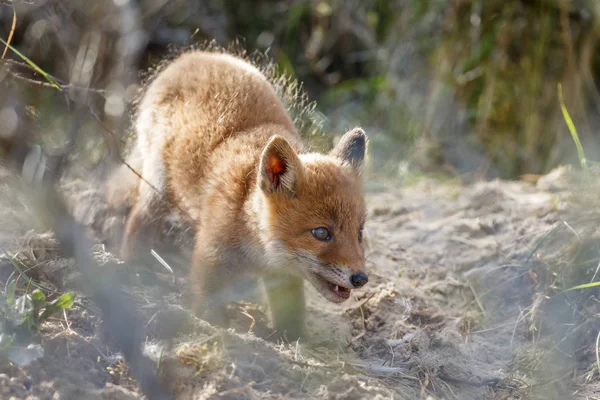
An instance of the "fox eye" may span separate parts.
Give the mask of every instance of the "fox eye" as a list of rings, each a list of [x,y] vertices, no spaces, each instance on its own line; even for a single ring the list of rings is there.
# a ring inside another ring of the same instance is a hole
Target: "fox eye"
[[[359,243],[362,243],[363,239],[363,228],[360,228],[358,234],[358,239]]]
[[[327,228],[321,227],[317,228],[316,228],[311,231],[312,235],[318,240],[323,241],[327,241],[331,240],[332,236],[330,232]]]

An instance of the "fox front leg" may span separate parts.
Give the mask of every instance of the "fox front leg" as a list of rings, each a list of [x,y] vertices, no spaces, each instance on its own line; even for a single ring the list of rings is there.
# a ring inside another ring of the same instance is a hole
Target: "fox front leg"
[[[304,286],[303,279],[295,276],[284,274],[270,274],[263,277],[263,280],[267,294],[274,328],[276,329],[278,337],[291,342],[296,340],[305,335],[305,307]]]
[[[208,246],[208,245],[196,245],[194,252],[191,270],[190,271],[190,279],[192,291],[192,309],[196,316],[203,319],[212,324],[225,328],[229,327],[229,319],[227,311],[227,289],[226,284],[227,280],[224,274],[224,268],[206,255]]]

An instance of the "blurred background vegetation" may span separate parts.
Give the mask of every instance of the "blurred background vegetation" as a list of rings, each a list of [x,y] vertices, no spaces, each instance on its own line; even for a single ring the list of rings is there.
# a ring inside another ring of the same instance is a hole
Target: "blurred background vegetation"
[[[11,44],[66,86],[97,89],[85,99],[92,116],[78,122],[90,136],[79,144],[92,164],[101,161],[103,138],[98,132],[97,119],[109,127],[126,126],[127,108],[140,79],[137,73],[155,65],[171,48],[209,39],[224,45],[237,38],[247,50],[268,50],[283,71],[299,79],[324,116],[324,131],[337,134],[354,125],[362,125],[371,136],[373,166],[394,175],[408,170],[455,174],[465,177],[514,178],[526,173],[543,174],[560,163],[577,161],[576,151],[561,114],[557,94],[557,83],[562,82],[567,106],[578,129],[587,156],[594,160],[600,151],[597,143],[600,102],[597,81],[600,77],[600,2],[596,0],[233,0],[97,0],[92,2],[79,0],[0,0],[0,37],[6,40],[12,33]],[[19,93],[27,107],[18,112],[44,130],[45,139],[68,128],[58,116],[77,107],[77,89],[67,94],[24,81],[28,79],[43,81],[43,77],[9,61],[19,59],[9,50],[0,70],[5,105],[9,91]]]

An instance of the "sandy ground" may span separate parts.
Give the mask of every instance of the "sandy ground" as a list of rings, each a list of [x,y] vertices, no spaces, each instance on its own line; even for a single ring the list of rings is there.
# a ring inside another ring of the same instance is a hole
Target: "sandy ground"
[[[147,322],[146,353],[156,361],[160,378],[181,399],[227,398],[232,399],[298,398],[339,399],[499,399],[567,398],[564,393],[583,398],[600,398],[594,387],[566,385],[545,375],[539,376],[522,367],[518,360],[540,341],[524,311],[536,303],[538,278],[527,266],[540,263],[535,244],[563,219],[566,197],[560,169],[536,183],[495,181],[467,185],[423,179],[385,184],[369,183],[368,194],[371,216],[367,227],[369,284],[341,306],[326,302],[311,287],[307,287],[311,341],[287,345],[271,341],[263,306],[245,303],[231,310],[237,321],[234,329],[220,330],[192,317],[185,309],[187,240],[185,227],[173,225],[169,235],[185,250],[178,259],[171,257],[174,275],[152,260],[116,272]],[[44,324],[40,339],[45,355],[24,368],[9,364],[0,366],[0,392],[2,398],[29,399],[132,399],[141,398],[94,305],[79,293],[74,307]],[[51,234],[35,230],[35,220],[5,174],[0,188],[0,249],[8,251],[31,268],[26,275],[56,291],[77,290],[80,279],[73,261],[62,258]],[[98,241],[93,253],[101,264],[115,257],[109,252],[122,223],[122,216],[109,215],[97,185],[79,181],[64,183],[76,217],[88,225]],[[5,283],[15,270],[7,254],[0,258],[0,275]],[[174,340],[161,339],[174,332]]]

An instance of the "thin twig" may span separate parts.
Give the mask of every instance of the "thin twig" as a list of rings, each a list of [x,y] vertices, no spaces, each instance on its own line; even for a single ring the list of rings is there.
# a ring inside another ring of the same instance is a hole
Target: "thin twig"
[[[172,274],[174,274],[174,272],[173,270],[165,260],[153,249],[151,249],[151,255],[162,265]]]
[[[109,94],[112,92],[105,89],[98,89],[63,83],[62,80],[50,74],[47,74],[52,80],[56,82],[61,89],[72,89],[83,90],[91,93],[95,93],[103,95],[105,94]],[[46,82],[42,82],[31,79],[26,78],[16,72],[9,69],[10,74],[18,79],[24,80],[32,84],[48,88],[56,89],[56,86],[49,84]],[[6,64],[10,66],[16,66],[20,68],[28,69],[34,73],[39,74],[37,70],[31,66],[29,64],[10,59],[0,59],[2,64]],[[42,83],[47,83],[47,85],[43,85]]]
[[[157,375],[160,371],[161,363],[163,356],[164,351],[164,347],[161,347],[161,352],[160,350],[159,356],[157,362],[156,371]]]
[[[388,367],[377,365],[366,365],[360,364],[348,363],[348,365],[359,368],[368,370],[370,372],[376,374],[399,374],[401,377],[412,380],[419,381],[419,379],[415,377],[409,375],[405,373],[403,368],[397,367]]]
[[[310,369],[307,373],[307,374],[304,378],[301,384],[299,391],[302,392],[305,384],[307,380],[311,374],[311,373]]]
[[[593,283],[595,280],[598,273],[600,269],[600,262],[599,262],[594,273],[592,279],[591,277],[590,283]]]
[[[249,328],[248,327],[248,332],[250,335],[253,331],[256,322],[254,317],[245,310],[242,310],[242,314],[246,316],[251,320],[251,324]]]
[[[512,347],[514,342],[514,337],[515,339],[517,329],[519,324],[525,317],[524,312],[526,310],[521,310],[518,316],[513,329],[511,338],[510,342],[510,346]]]
[[[51,88],[55,89],[55,86],[49,83],[28,78],[25,77],[13,71],[8,70],[8,72],[13,79],[19,80],[32,85],[47,88]]]
[[[351,309],[346,312],[351,312],[361,308],[363,306],[370,300],[375,296],[376,292],[374,292],[366,299],[360,304],[358,306]]]
[[[596,355],[597,367],[600,374],[600,356],[599,352],[600,336],[600,330],[599,332],[596,339],[596,343],[595,350]]]
[[[250,389],[257,383],[253,381],[252,381],[241,387],[230,389],[216,394],[216,396],[228,396],[230,395],[243,393],[249,389]]]
[[[63,314],[67,328],[68,331],[71,331],[71,325],[70,321],[69,321],[67,316],[66,311],[67,310],[63,309]]]
[[[563,221],[563,224],[576,236],[579,241],[580,239],[580,235],[565,221]]]
[[[473,286],[472,287],[471,283],[468,284],[472,291],[475,299],[478,305],[481,310],[483,315],[487,318],[487,314],[483,306],[483,305],[478,297],[478,296]]]

